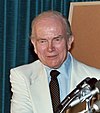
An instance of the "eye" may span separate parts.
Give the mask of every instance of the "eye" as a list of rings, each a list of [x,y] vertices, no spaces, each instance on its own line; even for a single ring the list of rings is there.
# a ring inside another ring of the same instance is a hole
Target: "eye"
[[[47,42],[47,40],[43,39],[38,40],[38,42],[42,44],[43,44]]]
[[[62,40],[63,37],[61,36],[57,37],[56,36],[54,40],[58,42]]]
[[[58,37],[54,40],[59,41],[62,39],[59,37]]]

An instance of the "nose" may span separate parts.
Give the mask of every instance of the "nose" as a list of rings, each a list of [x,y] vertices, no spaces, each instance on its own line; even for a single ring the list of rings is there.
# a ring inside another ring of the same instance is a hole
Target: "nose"
[[[54,43],[52,42],[48,42],[48,51],[50,52],[54,51],[55,47],[54,48]]]

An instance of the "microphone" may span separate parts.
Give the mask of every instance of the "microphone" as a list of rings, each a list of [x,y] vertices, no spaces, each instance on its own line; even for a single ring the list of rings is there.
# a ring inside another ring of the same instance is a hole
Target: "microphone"
[[[90,79],[90,77],[88,77],[86,78],[78,84],[74,90],[68,95],[67,95],[63,101],[61,102],[57,108],[57,109],[56,113],[60,113],[59,112],[64,110],[68,105],[71,99],[75,98],[77,96],[75,95],[79,95],[78,94],[82,88],[82,86],[83,84],[88,82]]]
[[[88,85],[81,90],[79,94],[70,104],[69,107],[72,107],[79,103],[82,102],[88,98],[94,96],[95,94],[100,93],[100,80],[96,82],[95,78],[92,78],[90,81],[88,81]],[[95,82],[96,82],[96,83]],[[92,83],[92,84],[91,84]]]
[[[85,99],[91,96],[95,95],[95,94],[100,92],[100,80],[99,82],[99,83],[98,83],[96,78],[90,78],[88,77],[85,79],[77,85],[75,89],[67,96],[66,97],[60,104],[58,107],[57,112],[58,113],[62,113],[66,107],[66,109],[69,109],[71,107],[72,107],[77,104],[84,101]]]
[[[88,93],[83,94],[85,95],[81,95],[81,97],[76,97],[76,99],[75,99],[70,103],[69,107],[72,107],[79,103],[84,101],[88,98],[93,96],[98,93],[99,93],[99,92],[98,88],[95,88],[95,89],[91,91],[87,91]],[[84,93],[83,91],[82,93]]]
[[[95,102],[92,107],[92,111],[95,112],[100,112],[100,100],[99,100]]]

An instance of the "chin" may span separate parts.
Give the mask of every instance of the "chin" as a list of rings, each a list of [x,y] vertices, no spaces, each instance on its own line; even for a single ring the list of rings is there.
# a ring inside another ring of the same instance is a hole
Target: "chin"
[[[48,67],[56,69],[60,67],[61,65],[61,63],[56,62],[58,61],[54,62],[53,62],[49,60],[49,62],[44,62],[44,65],[48,66]]]
[[[48,67],[56,69],[60,67],[61,66],[55,65],[48,65]]]

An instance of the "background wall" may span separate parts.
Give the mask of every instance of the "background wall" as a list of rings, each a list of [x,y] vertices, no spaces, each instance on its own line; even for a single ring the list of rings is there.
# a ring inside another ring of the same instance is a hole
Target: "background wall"
[[[11,95],[9,78],[10,70],[11,68],[24,64],[31,62],[37,59],[36,55],[33,52],[33,48],[29,41],[30,33],[30,25],[33,18],[41,12],[46,10],[50,10],[50,9],[59,11],[63,13],[67,18],[68,16],[70,2],[74,2],[93,1],[97,1],[95,0],[0,0],[0,113],[10,113],[10,99]]]
[[[73,34],[75,38],[73,45],[72,51],[71,52],[75,58],[76,58],[82,62],[88,65],[98,68],[100,68],[100,1],[96,2],[71,2],[70,6],[69,15],[69,20],[71,24],[71,29],[72,27]]]

